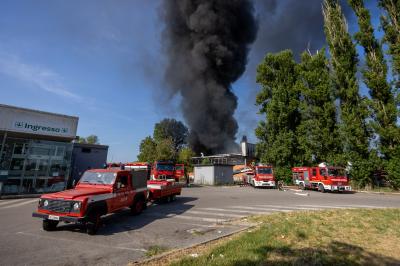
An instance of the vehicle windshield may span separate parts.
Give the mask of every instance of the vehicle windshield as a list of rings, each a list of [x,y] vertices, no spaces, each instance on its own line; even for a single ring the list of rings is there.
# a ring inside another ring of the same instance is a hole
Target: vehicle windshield
[[[79,182],[81,183],[98,184],[106,184],[108,185],[113,184],[116,176],[116,173],[104,172],[90,172],[88,171],[84,173]]]
[[[177,170],[183,170],[183,166],[179,165],[176,165],[175,168]]]
[[[329,176],[340,177],[345,177],[346,175],[345,169],[337,168],[329,168],[328,170],[328,174]]]
[[[157,170],[166,171],[173,171],[174,169],[174,165],[162,164],[157,164],[156,168]]]
[[[257,171],[258,174],[272,174],[272,168],[258,168]]]

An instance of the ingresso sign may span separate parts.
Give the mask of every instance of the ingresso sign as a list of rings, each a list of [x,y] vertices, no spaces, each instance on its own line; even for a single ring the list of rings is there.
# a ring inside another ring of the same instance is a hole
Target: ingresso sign
[[[62,115],[44,112],[21,108],[4,105],[0,105],[0,130],[8,131],[29,133],[38,135],[55,136],[64,137],[73,139],[76,135],[77,126],[78,122],[78,118],[76,117]]]
[[[17,129],[21,129],[29,131],[36,132],[59,133],[68,133],[68,128],[63,127],[63,128],[47,126],[36,124],[32,124],[28,122],[24,122],[18,121],[14,123],[15,128]]]

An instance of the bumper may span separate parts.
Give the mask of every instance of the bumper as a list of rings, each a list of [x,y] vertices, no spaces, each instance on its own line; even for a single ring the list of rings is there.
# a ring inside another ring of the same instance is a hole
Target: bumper
[[[326,189],[333,191],[349,191],[353,190],[351,188],[351,186],[343,186],[331,185],[333,186],[328,186]]]
[[[49,219],[49,216],[58,217],[58,219],[57,221],[71,222],[74,223],[80,223],[86,220],[84,219],[86,218],[80,217],[63,216],[51,215],[37,212],[33,212],[32,215],[32,217],[35,217],[45,219]]]
[[[254,184],[257,187],[275,187],[276,185],[274,181],[255,181]]]

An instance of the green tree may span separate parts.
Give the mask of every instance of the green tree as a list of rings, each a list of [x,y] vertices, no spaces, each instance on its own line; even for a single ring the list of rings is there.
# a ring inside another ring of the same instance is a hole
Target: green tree
[[[157,151],[156,153],[157,146],[156,142],[153,140],[151,136],[147,136],[146,138],[141,141],[139,151],[138,160],[144,162],[154,162],[157,158]]]
[[[89,136],[85,138],[83,137],[79,137],[77,141],[78,143],[91,144],[99,144],[99,141],[98,136],[94,135],[89,135]]]
[[[162,139],[156,142],[157,143],[156,148],[156,160],[175,160],[176,158],[176,151],[174,145],[174,141],[170,138],[165,138],[167,139]]]
[[[78,136],[77,140],[75,140],[79,143],[83,143],[83,144],[87,143],[86,138]]]
[[[296,84],[297,90],[301,93],[300,100],[300,105],[301,121],[297,131],[299,150],[299,160],[302,165],[314,165],[319,162],[332,162],[338,152],[338,146],[335,100],[329,72],[329,63],[325,55],[324,49],[314,55],[304,52],[301,57],[301,62],[297,66],[297,74],[298,78]]]
[[[385,12],[385,14],[381,16],[381,23],[385,33],[384,37],[384,41],[388,44],[389,48],[388,53],[392,58],[392,66],[394,74],[397,75],[397,82],[398,80],[397,88],[400,87],[399,81],[400,71],[400,1],[396,0],[379,0],[379,5]]]
[[[95,135],[91,135],[86,138],[86,142],[89,144],[99,144],[99,140],[97,136]]]
[[[257,152],[262,162],[274,164],[275,169],[275,173],[278,179],[283,179],[290,180],[290,167],[294,166],[296,162],[297,147],[296,134],[296,129],[300,121],[299,106],[299,94],[295,85],[297,79],[296,74],[296,65],[291,51],[286,50],[276,54],[268,54],[260,64],[257,69],[257,82],[263,87],[256,98],[256,103],[260,108],[259,112],[265,115],[265,121],[261,121],[255,131],[256,135],[260,141],[257,145]]]
[[[350,160],[353,166],[351,174],[355,181],[361,185],[365,185],[371,183],[373,169],[372,164],[368,164],[369,160],[369,145],[370,131],[366,124],[366,119],[369,115],[365,100],[360,96],[358,82],[356,77],[358,60],[355,46],[348,31],[347,23],[340,6],[337,0],[325,0],[323,5],[324,25],[324,29],[329,49],[332,68],[332,77],[340,103],[340,117],[341,123],[339,127],[339,135],[342,140],[343,155],[335,160],[343,164]],[[362,165],[362,167],[357,166]]]
[[[394,79],[394,87],[392,87],[392,93],[395,98],[397,108],[400,103],[400,96],[399,92],[400,84],[400,1],[396,0],[379,0],[379,6],[384,10],[384,14],[381,17],[381,24],[385,33],[384,38],[384,42],[389,46],[388,52],[392,60],[392,67]],[[392,128],[385,131],[385,137],[393,136],[393,138],[396,143],[392,149],[389,149],[390,152],[389,157],[385,162],[385,169],[388,173],[388,177],[393,187],[400,189],[400,144],[399,146],[400,138],[399,129],[395,130]],[[397,112],[397,116],[399,116],[399,112]]]
[[[184,147],[179,151],[178,156],[178,162],[185,164],[185,166],[186,170],[190,172],[193,171],[192,159],[195,155],[194,151],[189,147]]]
[[[366,56],[366,67],[362,71],[364,82],[370,90],[371,99],[369,105],[372,112],[372,117],[371,124],[377,135],[379,135],[379,150],[382,155],[385,162],[392,160],[393,156],[397,159],[395,155],[400,143],[400,133],[397,124],[397,109],[394,96],[390,85],[387,81],[387,65],[384,58],[382,47],[374,35],[374,30],[371,24],[370,12],[365,8],[363,0],[348,0],[358,18],[359,32],[355,34],[355,39],[364,49]],[[390,5],[394,1],[385,1],[390,10]],[[397,178],[389,173],[389,180]]]
[[[180,121],[178,121],[174,119],[170,119],[166,118],[155,124],[153,135],[154,140],[157,142],[161,141],[165,139],[170,138],[172,139],[175,151],[177,152],[186,144],[186,140],[188,135],[188,130],[186,126]]]

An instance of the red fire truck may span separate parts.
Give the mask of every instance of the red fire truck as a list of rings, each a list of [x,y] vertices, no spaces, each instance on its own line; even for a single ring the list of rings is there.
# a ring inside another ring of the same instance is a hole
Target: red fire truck
[[[178,181],[185,177],[185,168],[184,164],[175,164],[175,171],[174,173],[175,181],[179,182]]]
[[[256,188],[257,187],[263,187],[274,188],[276,187],[275,176],[274,178],[273,167],[270,165],[258,165],[253,167],[253,171],[249,173],[248,174],[248,183]]]
[[[136,162],[134,163],[128,163],[123,166],[128,169],[140,169],[145,171],[148,173],[147,180],[147,187],[149,191],[149,198],[148,196],[149,201],[169,202],[175,200],[176,196],[181,194],[182,185],[175,182],[175,179],[164,179],[169,175],[159,175],[160,171],[153,171],[154,167],[147,163]],[[152,179],[150,178],[150,174],[153,174],[154,172],[156,178]],[[164,171],[160,173],[165,173]]]
[[[171,179],[175,180],[174,176],[175,164],[174,162],[170,161],[155,161],[153,165],[152,163],[151,170],[151,174],[150,179],[153,180],[167,180]]]
[[[323,166],[313,167],[296,167],[292,168],[293,182],[297,185],[302,189],[317,189],[321,192],[332,191],[351,191],[351,187],[344,168],[340,167],[327,166]]]
[[[102,216],[124,208],[129,207],[132,214],[140,214],[147,206],[147,201],[151,200],[174,199],[176,195],[180,195],[181,191],[181,187],[175,187],[173,188],[161,185],[156,187],[147,188],[147,183],[149,172],[134,168],[126,169],[123,165],[119,168],[93,169],[85,172],[78,183],[75,188],[60,192],[42,195],[39,201],[38,210],[31,215],[35,217],[43,218],[43,229],[47,231],[55,230],[60,221],[78,223],[86,225],[87,233],[91,235],[95,234],[99,228]]]

